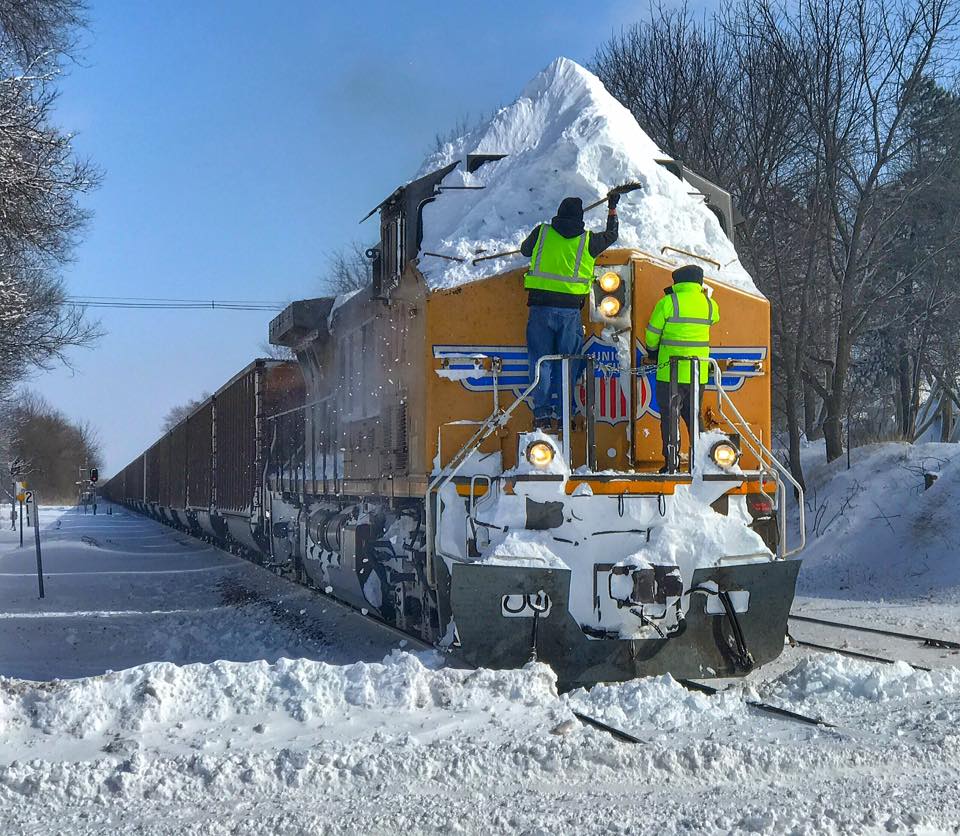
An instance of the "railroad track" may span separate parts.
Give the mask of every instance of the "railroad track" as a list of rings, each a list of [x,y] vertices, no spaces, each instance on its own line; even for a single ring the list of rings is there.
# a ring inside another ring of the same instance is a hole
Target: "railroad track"
[[[789,615],[789,621],[813,624],[848,633],[861,633],[885,636],[904,641],[915,642],[926,648],[960,650],[960,642],[946,639],[915,634],[800,615]],[[932,668],[906,660],[887,657],[864,651],[796,638],[788,632],[788,638],[793,644],[822,652],[831,652],[846,656],[884,664],[894,664],[901,660],[916,670],[930,672]]]
[[[805,724],[835,729],[835,725],[824,720],[795,712],[784,708],[760,701],[746,700],[748,706],[755,710]],[[689,689],[701,692],[710,695],[715,695],[724,690],[692,680],[678,680],[680,684]]]
[[[836,628],[881,635],[908,640],[922,642],[924,646],[933,648],[960,649],[960,642],[944,639],[905,633],[877,628],[834,621],[806,616],[790,614],[790,620],[817,624]]]
[[[835,730],[836,726],[820,718],[804,715],[772,704],[746,699],[746,704],[755,711],[800,723]],[[572,710],[573,715],[581,722],[606,733],[618,741],[635,745],[645,743],[641,739],[620,728],[611,725],[579,710]],[[434,646],[389,624],[375,620],[366,619],[378,626],[385,632],[405,641],[411,648],[415,647],[421,650],[436,650]],[[680,684],[688,689],[712,696],[721,693],[722,689],[692,680],[679,680]],[[334,605],[353,612],[361,613],[361,608],[327,593],[320,588],[314,587],[313,591]],[[473,670],[473,666],[466,663],[453,653],[452,657],[460,666]],[[258,596],[251,592],[250,601],[256,600]]]
[[[846,656],[885,664],[895,664],[901,661],[918,671],[930,672],[932,668],[902,660],[880,656],[850,649],[821,644],[798,639],[788,635],[789,640],[795,645],[827,653],[835,653]]]

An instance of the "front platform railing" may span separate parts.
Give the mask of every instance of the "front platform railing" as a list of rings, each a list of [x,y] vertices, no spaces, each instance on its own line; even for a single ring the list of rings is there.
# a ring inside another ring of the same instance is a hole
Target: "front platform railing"
[[[777,517],[779,534],[778,557],[786,558],[802,550],[806,541],[803,490],[800,485],[755,432],[724,388],[720,366],[715,358],[672,357],[671,364],[668,427],[668,448],[675,476],[680,457],[679,412],[677,407],[678,363],[686,360],[691,366],[690,413],[688,417],[690,444],[688,454],[691,476],[696,472],[695,442],[699,436],[700,412],[700,362],[710,364],[717,394],[718,416],[758,463],[757,475],[761,492],[769,497]],[[572,444],[572,383],[570,363],[584,363],[588,381],[593,379],[598,364],[591,355],[547,355],[537,360],[531,382],[509,406],[501,408],[499,396],[495,396],[493,411],[486,419],[476,422],[477,430],[444,465],[440,456],[440,429],[438,429],[438,460],[442,464],[428,485],[425,498],[426,550],[428,580],[434,585],[434,555],[457,561],[457,556],[444,553],[439,537],[442,508],[439,498],[441,491],[454,480],[470,457],[486,439],[505,426],[521,403],[525,403],[539,384],[546,362],[560,362],[562,379],[561,451],[569,464]],[[596,413],[592,385],[586,388],[585,419],[586,460],[589,470],[596,470],[596,444],[595,437]],[[785,482],[796,490],[799,521],[799,543],[791,549],[787,542],[788,520]],[[608,371],[635,376],[647,373],[645,367],[617,368]],[[768,478],[775,486],[773,495],[766,494],[765,485]]]

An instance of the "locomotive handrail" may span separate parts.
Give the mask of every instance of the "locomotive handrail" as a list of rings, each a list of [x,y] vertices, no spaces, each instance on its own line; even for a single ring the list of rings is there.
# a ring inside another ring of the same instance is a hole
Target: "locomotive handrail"
[[[435,542],[440,536],[439,524],[434,535],[433,526],[432,494],[436,493],[438,504],[440,491],[454,478],[469,456],[482,442],[500,427],[504,426],[517,407],[526,400],[539,383],[544,362],[575,359],[587,359],[587,355],[575,355],[557,354],[540,357],[535,364],[534,373],[530,385],[507,408],[502,410],[498,407],[481,424],[475,433],[440,471],[428,485],[425,496],[426,568],[428,584],[432,587],[436,586],[433,564],[433,557],[437,555],[453,560],[458,560],[455,556],[444,553]],[[440,513],[439,507],[437,517],[439,522]]]
[[[781,484],[778,479],[777,490],[783,512],[781,516],[781,541],[783,550],[782,557],[786,558],[804,549],[806,542],[804,492],[801,486],[789,471],[763,443],[753,431],[723,387],[721,370],[716,359],[708,356],[707,360],[713,368],[718,398],[719,416],[736,429],[736,425],[724,412],[722,407],[725,400],[745,431],[748,439],[747,444],[763,470],[771,470],[765,463],[762,455],[749,444],[751,440],[767,457],[770,465],[792,484],[797,493],[800,540],[799,545],[792,550],[787,548],[786,531],[786,498]],[[761,492],[763,487],[761,482]]]
[[[779,510],[780,556],[783,560],[805,549],[806,539],[804,493],[803,489],[788,470],[753,431],[723,386],[721,369],[717,360],[713,357],[695,358],[691,356],[685,359],[698,359],[708,363],[713,367],[714,380],[718,397],[718,415],[733,429],[741,433],[741,440],[758,461],[761,493],[767,495],[763,485],[763,478],[766,473],[776,482],[776,506]],[[777,478],[778,472],[797,490],[800,537],[799,545],[792,549],[787,549],[787,528],[786,497],[782,481]],[[735,421],[724,412],[724,401],[735,415]],[[643,374],[645,370],[641,366],[629,369],[630,373]]]

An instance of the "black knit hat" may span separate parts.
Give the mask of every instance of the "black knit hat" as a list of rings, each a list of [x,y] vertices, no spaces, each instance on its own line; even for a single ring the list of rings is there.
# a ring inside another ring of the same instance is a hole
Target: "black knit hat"
[[[577,197],[567,197],[562,200],[557,211],[557,217],[582,222],[583,218],[583,206],[581,198]]]
[[[696,265],[685,265],[678,268],[672,272],[672,278],[674,283],[687,282],[694,282],[702,284],[704,275],[702,268]]]

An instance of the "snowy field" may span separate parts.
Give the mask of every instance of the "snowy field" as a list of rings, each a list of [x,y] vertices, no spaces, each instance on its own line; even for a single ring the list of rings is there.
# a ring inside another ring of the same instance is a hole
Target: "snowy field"
[[[551,670],[539,665],[511,672],[469,671],[447,666],[433,652],[406,652],[397,637],[323,598],[157,524],[119,510],[109,517],[43,509],[46,600],[37,600],[32,547],[16,548],[16,532],[2,532],[0,555],[0,833],[551,833],[955,833],[960,825],[960,675],[955,656],[940,650],[942,668],[929,673],[788,649],[779,662],[717,697],[691,693],[668,677],[557,695]],[[810,726],[760,713],[746,703],[755,698],[830,721],[836,729]],[[590,714],[640,737],[642,745],[623,743],[576,720],[573,709]],[[875,623],[891,614],[882,602],[850,594],[862,620]],[[923,624],[924,600],[900,595],[896,604]],[[839,607],[845,598],[808,595],[802,608]],[[813,565],[829,566],[813,543]],[[958,611],[943,597],[938,612]]]

